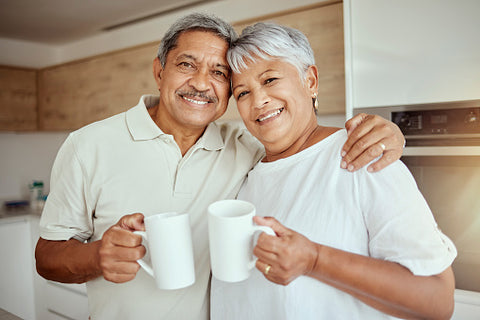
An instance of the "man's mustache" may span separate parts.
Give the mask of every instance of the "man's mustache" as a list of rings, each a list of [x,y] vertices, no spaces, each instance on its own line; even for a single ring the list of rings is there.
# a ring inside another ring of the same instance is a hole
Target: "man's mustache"
[[[208,100],[210,102],[214,103],[218,102],[218,100],[216,96],[211,96],[203,92],[195,90],[183,91],[184,90],[179,90],[175,93],[182,96],[194,98],[197,97]]]

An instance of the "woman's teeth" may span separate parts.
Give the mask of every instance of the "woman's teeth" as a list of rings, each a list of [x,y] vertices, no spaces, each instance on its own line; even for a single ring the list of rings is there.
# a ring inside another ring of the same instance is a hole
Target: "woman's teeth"
[[[270,114],[269,114],[264,117],[257,119],[258,122],[262,122],[279,114],[285,109],[283,108],[281,108],[275,111]]]
[[[191,99],[184,96],[183,95],[183,99],[184,99],[190,102],[200,105],[204,105],[210,102],[206,101],[200,101]]]

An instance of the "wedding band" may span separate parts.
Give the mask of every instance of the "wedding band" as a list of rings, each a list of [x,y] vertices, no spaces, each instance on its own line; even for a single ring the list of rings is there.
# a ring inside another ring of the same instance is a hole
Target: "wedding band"
[[[264,272],[265,275],[269,275],[268,274],[271,268],[271,265],[267,265]]]
[[[383,143],[379,142],[379,144],[382,149],[382,151],[385,151],[386,147]]]

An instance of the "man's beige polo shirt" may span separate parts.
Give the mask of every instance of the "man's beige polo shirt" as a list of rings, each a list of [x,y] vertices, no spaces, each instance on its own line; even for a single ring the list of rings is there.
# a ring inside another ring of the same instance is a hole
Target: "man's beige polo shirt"
[[[235,197],[247,173],[263,155],[262,147],[246,130],[229,124],[210,124],[203,135],[183,158],[172,135],[164,134],[156,125],[148,114],[147,108],[158,104],[158,96],[143,96],[138,105],[127,111],[102,121],[94,123],[71,133],[59,151],[52,170],[51,189],[41,220],[41,237],[50,240],[66,240],[72,237],[82,241],[93,241],[101,239],[103,233],[124,215],[139,212],[147,216],[158,213],[172,211],[189,213],[192,226],[195,259],[196,281],[194,285],[181,290],[165,291],[156,289],[153,279],[141,269],[135,279],[123,284],[116,284],[106,281],[101,277],[87,283],[91,319],[206,319],[208,315],[208,286],[210,272],[206,210],[208,205],[216,200]]]

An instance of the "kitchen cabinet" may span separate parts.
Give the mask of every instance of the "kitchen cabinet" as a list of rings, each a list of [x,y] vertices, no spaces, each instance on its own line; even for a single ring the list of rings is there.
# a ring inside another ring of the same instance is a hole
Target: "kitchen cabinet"
[[[141,94],[154,94],[158,92],[152,73],[152,66],[156,53],[158,42],[124,50],[48,68],[39,71],[39,97],[38,104],[39,130],[74,130],[95,121],[103,119],[128,109],[137,104]]]
[[[345,0],[345,43],[347,79],[347,116],[351,115],[351,109],[356,108],[416,104],[480,99],[480,41],[478,41],[480,2],[468,0],[425,0],[420,2],[415,0],[393,1],[366,0],[360,1]]]
[[[64,284],[46,280],[38,275],[35,267],[34,254],[35,246],[39,236],[39,216],[26,210],[22,212],[7,213],[0,210],[0,256],[3,260],[0,264],[0,308],[23,319],[36,319],[40,320],[49,319],[75,319],[81,320],[89,318],[87,294],[85,284]]]
[[[26,218],[2,218],[0,221],[0,256],[2,260],[0,264],[0,308],[5,310],[23,319],[36,319],[34,287],[34,266],[32,240],[29,220]]]
[[[37,129],[37,120],[36,97],[37,93],[36,70],[8,67],[0,67],[0,131],[32,131]]]
[[[48,312],[48,318],[50,319],[54,318],[63,319],[74,319],[81,320],[89,318],[88,303],[88,297],[87,299],[85,284],[65,284],[51,281],[47,281],[45,289],[46,303],[46,308]]]
[[[272,21],[295,28],[303,32],[307,36],[314,53],[319,75],[319,86],[318,99],[319,103],[318,114],[345,114],[345,80],[344,57],[343,16],[343,5],[341,1],[325,1],[310,7],[299,9],[294,12],[290,12],[262,17],[234,24],[235,29],[240,33],[244,27],[259,21]]]

